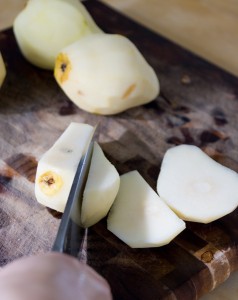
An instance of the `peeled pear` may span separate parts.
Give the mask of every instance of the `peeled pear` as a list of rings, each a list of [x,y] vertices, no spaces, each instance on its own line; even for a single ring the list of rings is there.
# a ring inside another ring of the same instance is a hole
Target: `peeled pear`
[[[103,32],[97,25],[94,20],[89,13],[83,4],[81,2],[83,1],[77,0],[59,0],[61,1],[65,1],[69,4],[73,5],[75,8],[79,10],[85,19],[86,24],[88,27],[90,31],[89,33],[101,33]]]
[[[137,171],[132,171],[121,176],[119,192],[113,204],[108,216],[107,223],[107,228],[120,239],[131,247],[136,248],[157,247],[167,244],[182,231],[185,229],[185,222],[180,219],[160,198]]]
[[[117,34],[93,34],[85,37],[61,50],[57,57],[55,65],[54,74],[57,82],[65,93],[78,107],[91,113],[106,115],[116,114],[133,107],[147,103],[155,99],[159,92],[159,81],[153,69],[148,63],[133,43],[127,38]]]
[[[0,53],[0,87],[1,87],[5,78],[6,74],[6,69],[5,64],[3,60],[3,58],[1,52]]]
[[[83,196],[83,199],[81,211],[81,222],[84,227],[89,227],[95,224],[107,215],[110,208],[118,192],[120,183],[120,177],[116,169],[109,161],[105,156],[102,150],[99,145],[95,141],[94,145],[91,163],[87,180]]]
[[[163,159],[160,172],[157,183],[157,189],[158,193],[162,199],[178,216],[184,220],[205,223],[209,223],[230,213],[238,206],[238,174],[234,171],[218,163],[208,156],[202,150],[195,146],[189,145],[181,145],[170,149],[166,153]]]
[[[41,68],[53,70],[56,56],[61,49],[86,35],[98,32],[102,32],[98,26],[95,23],[81,2],[76,0],[29,0],[26,6],[19,14],[14,21],[13,28],[16,39],[22,53],[28,61],[36,66]]]
[[[35,182],[35,195],[38,202],[50,208],[60,212],[64,211],[65,207],[79,162],[83,154],[91,139],[94,129],[95,128],[87,124],[78,123],[72,122],[54,144],[41,158],[38,163]]]

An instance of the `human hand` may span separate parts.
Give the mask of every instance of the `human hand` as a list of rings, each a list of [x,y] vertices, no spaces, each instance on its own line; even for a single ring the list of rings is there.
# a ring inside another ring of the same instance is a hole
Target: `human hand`
[[[112,298],[109,285],[105,280],[90,267],[78,261],[77,259],[64,254],[56,253],[48,253],[40,255],[22,258],[11,263],[0,270],[0,291],[1,299],[8,300],[78,300],[111,300]]]

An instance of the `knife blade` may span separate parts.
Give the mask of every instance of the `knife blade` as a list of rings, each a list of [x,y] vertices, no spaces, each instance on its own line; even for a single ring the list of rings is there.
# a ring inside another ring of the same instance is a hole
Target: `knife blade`
[[[72,185],[66,205],[59,227],[54,244],[51,251],[65,253],[78,258],[79,260],[83,259],[84,248],[84,244],[87,233],[87,228],[83,228],[81,225],[81,209],[83,198],[83,194],[87,179],[89,171],[93,150],[93,145],[95,140],[96,134],[96,126],[93,133],[91,140],[82,157],[78,165],[77,169]]]

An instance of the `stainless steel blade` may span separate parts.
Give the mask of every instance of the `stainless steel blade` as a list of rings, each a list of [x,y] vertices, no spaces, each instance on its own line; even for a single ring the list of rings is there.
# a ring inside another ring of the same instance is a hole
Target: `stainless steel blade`
[[[81,226],[81,209],[83,197],[83,194],[86,183],[91,161],[93,149],[93,145],[95,140],[96,127],[91,141],[85,153],[81,159],[78,166],[66,205],[58,231],[52,250],[53,251],[64,253],[80,258],[82,251],[81,247],[86,233],[86,229]]]

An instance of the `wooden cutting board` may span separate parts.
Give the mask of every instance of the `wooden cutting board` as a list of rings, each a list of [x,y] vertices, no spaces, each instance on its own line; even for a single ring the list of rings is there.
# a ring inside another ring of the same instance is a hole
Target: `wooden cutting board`
[[[61,215],[47,209],[37,203],[34,194],[34,181],[37,162],[41,156],[61,134],[71,121],[88,123],[93,125],[100,122],[100,133],[99,142],[105,153],[121,174],[136,168],[154,189],[163,156],[168,148],[184,143],[197,145],[219,162],[238,172],[238,124],[237,120],[238,102],[238,83],[236,78],[211,65],[176,45],[135,23],[97,1],[90,1],[85,4],[100,27],[107,32],[123,34],[133,41],[156,71],[161,82],[161,92],[159,97],[149,104],[135,108],[114,116],[99,116],[90,114],[79,109],[70,102],[57,85],[51,72],[38,69],[27,62],[20,53],[11,29],[0,33],[0,47],[7,66],[7,76],[0,93],[0,147],[1,151],[0,172],[0,262],[2,266],[19,257],[49,251],[54,241]],[[226,280],[233,271],[238,269],[238,210],[221,219],[208,225],[187,222],[187,229],[168,245],[160,248],[142,249],[132,249],[127,246],[106,229],[106,219],[89,229],[87,243],[87,262],[109,281],[115,299],[177,299],[188,300],[197,299]]]

